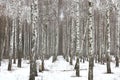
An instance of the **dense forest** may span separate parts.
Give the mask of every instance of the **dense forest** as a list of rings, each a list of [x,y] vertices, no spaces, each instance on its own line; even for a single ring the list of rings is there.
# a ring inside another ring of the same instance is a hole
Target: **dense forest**
[[[115,65],[113,66],[119,67],[120,45],[120,0],[0,0],[0,66],[2,66],[2,60],[7,59],[8,59],[8,71],[12,71],[12,65],[17,63],[17,67],[21,68],[22,66],[22,61],[25,60],[29,60],[30,66],[29,80],[35,80],[35,76],[39,75],[38,74],[38,71],[41,72],[45,70],[45,63],[44,61],[48,59],[52,56],[53,56],[52,60],[53,64],[57,59],[57,57],[62,55],[65,60],[71,64],[69,65],[74,65],[75,72],[76,76],[80,77],[80,62],[85,63],[85,60],[89,62],[88,68],[89,66],[88,75],[88,80],[93,80],[93,73],[94,63],[98,63],[104,65],[106,65],[106,73],[114,73],[111,69],[111,62],[115,60]],[[38,70],[36,63],[37,60],[41,60],[41,63]],[[73,64],[73,60],[75,60],[75,65]],[[114,60],[111,58],[114,57]]]

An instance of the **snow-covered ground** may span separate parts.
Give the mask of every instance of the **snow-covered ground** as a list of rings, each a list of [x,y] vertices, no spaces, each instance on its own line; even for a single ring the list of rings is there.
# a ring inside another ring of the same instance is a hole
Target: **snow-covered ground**
[[[3,60],[2,62],[2,66],[0,68],[0,80],[28,80],[29,78],[29,64],[27,64],[27,61],[23,61],[22,64],[22,68],[18,68],[17,65],[18,64],[12,64],[12,71],[7,71],[8,64],[8,60]]]
[[[37,75],[36,80],[88,80],[88,62],[82,63],[80,63],[80,77],[76,77],[75,74],[74,66],[69,64],[69,63],[64,60],[63,57],[60,56],[58,57],[56,62],[52,63],[52,56],[49,60],[45,60],[45,65],[46,71],[42,72],[43,73],[38,73],[38,77]],[[23,60],[22,64],[22,68],[18,68],[16,64],[13,64],[12,69],[12,71],[7,71],[8,61],[9,60],[3,60],[2,62],[2,66],[0,68],[0,80],[29,80],[29,61]],[[116,68],[114,63],[111,63],[111,68],[113,73],[111,74],[106,74],[106,65],[102,65],[97,63],[95,63],[94,70],[94,80],[120,80],[120,67],[118,68]],[[40,61],[37,61],[37,63],[38,65]],[[75,61],[74,62],[75,64]]]

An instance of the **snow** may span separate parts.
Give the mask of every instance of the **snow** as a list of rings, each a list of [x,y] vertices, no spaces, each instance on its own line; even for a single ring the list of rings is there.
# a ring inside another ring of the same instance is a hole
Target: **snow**
[[[22,68],[17,68],[17,64],[12,64],[12,71],[7,71],[8,64],[8,60],[3,60],[2,62],[2,66],[0,68],[0,80],[28,80],[29,78],[29,64],[27,64],[27,61],[23,61],[22,64]]]
[[[54,71],[66,70],[70,70],[73,69],[73,66],[72,66],[67,62],[64,60],[62,56],[58,56],[60,57],[57,57],[57,61],[56,61],[53,63],[48,61],[45,66],[47,67],[47,69]]]
[[[80,77],[76,77],[75,74],[74,66],[69,64],[69,62],[66,62],[63,58],[62,56],[58,56],[57,61],[56,60],[53,64],[52,61],[52,56],[50,59],[46,60],[45,61],[45,68],[46,70],[40,73],[39,71],[38,73],[38,77],[37,75],[36,80],[88,80],[88,64],[87,60],[85,63],[80,63]],[[29,80],[29,61],[25,60],[23,60],[22,64],[22,68],[18,68],[17,65],[18,64],[13,64],[12,69],[12,71],[7,71],[8,60],[3,60],[2,62],[2,66],[0,68],[0,80]],[[115,67],[115,62],[111,62],[111,68],[113,73],[111,74],[106,74],[106,65],[102,65],[97,63],[94,64],[94,80],[120,80],[120,68]],[[37,60],[37,65],[38,65],[42,62],[39,60]],[[73,62],[75,65],[75,60]]]

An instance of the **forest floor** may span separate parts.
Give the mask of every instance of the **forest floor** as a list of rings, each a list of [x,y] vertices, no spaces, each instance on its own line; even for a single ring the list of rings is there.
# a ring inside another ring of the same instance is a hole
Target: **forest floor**
[[[53,64],[52,61],[52,56],[49,60],[45,60],[45,68],[46,70],[44,72],[40,73],[38,73],[38,77],[37,75],[36,80],[88,80],[88,64],[87,60],[85,63],[80,63],[80,77],[76,77],[75,74],[74,66],[69,64],[69,63],[64,60],[63,57],[59,56],[58,55],[57,62],[56,60]],[[29,80],[29,61],[25,60],[23,60],[22,64],[22,68],[18,68],[17,65],[18,64],[13,64],[12,67],[12,71],[7,71],[8,61],[9,60],[3,60],[2,62],[2,66],[0,68],[0,80]],[[113,62],[111,62],[111,68],[113,73],[111,74],[106,74],[106,65],[102,65],[97,63],[94,64],[94,80],[120,80],[120,67],[115,67],[115,63]],[[39,65],[40,61],[39,59],[37,62],[37,65]],[[73,61],[73,64],[75,64],[75,61]]]

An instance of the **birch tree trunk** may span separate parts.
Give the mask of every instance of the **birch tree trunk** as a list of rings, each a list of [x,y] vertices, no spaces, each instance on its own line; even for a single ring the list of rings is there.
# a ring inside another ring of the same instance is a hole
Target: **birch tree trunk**
[[[16,29],[15,22],[16,24],[16,19],[13,20],[13,24],[14,30],[12,31],[14,31],[13,44],[13,59],[14,59],[13,63],[16,64],[16,47],[15,43],[16,39]]]
[[[22,54],[20,50],[20,36],[21,38],[20,33],[20,28],[21,30],[20,26],[21,22],[20,24],[20,18],[18,16],[17,25],[17,52],[18,62],[17,66],[20,67],[21,67],[21,54]],[[20,15],[19,14],[19,16],[20,16]]]
[[[107,73],[111,73],[110,58],[110,10],[108,8],[106,16],[107,18],[107,29],[106,27],[107,31],[107,50],[106,57],[107,61],[106,59],[107,63],[107,66],[106,64],[107,69]]]
[[[8,27],[8,33],[9,31],[8,38],[9,38],[8,41],[9,53],[9,60],[8,67],[8,71],[11,71],[12,69],[11,70],[12,66],[12,60],[13,48],[13,43],[12,45],[13,41],[13,31],[12,20],[10,20],[12,19],[8,20],[8,24],[9,22]]]
[[[22,4],[21,0],[19,3],[20,3],[18,7],[18,15],[17,20],[18,18],[17,27],[17,53],[18,61],[17,66],[21,68],[22,64],[22,51],[21,46],[22,48],[21,44],[22,46],[22,28],[21,15],[22,14],[21,10],[20,6],[21,8],[21,2]]]
[[[117,45],[116,46],[117,50],[115,58],[116,62],[116,67],[119,67],[119,45],[120,45],[119,41],[120,37],[119,39],[120,35],[119,37],[120,31],[119,33],[120,30],[119,25],[120,27],[119,22],[119,10],[118,10],[116,15],[117,17],[116,16],[117,20],[116,24],[117,28],[116,30],[117,38]]]
[[[30,75],[29,80],[35,80],[35,76],[37,76],[36,62],[36,57],[37,49],[36,51],[37,47],[37,34],[38,20],[38,0],[34,0],[32,1],[31,10],[31,24],[30,35],[30,39],[31,43],[29,44],[31,44],[30,48],[31,46],[30,50],[31,48],[30,57]]]
[[[88,41],[89,55],[89,69],[88,76],[88,80],[93,80],[93,70],[94,58],[93,60],[94,56],[93,58],[94,50],[93,52],[94,48],[93,35],[93,11],[92,13],[93,9],[93,0],[88,0],[89,8],[89,16],[88,14],[89,17],[88,24],[89,22],[88,27]]]
[[[72,60],[73,58],[71,48],[72,50],[71,46],[72,47],[71,45],[72,41],[72,37],[71,39],[72,33],[72,22],[73,20],[71,16],[69,24],[69,51],[70,61],[70,65],[74,64],[73,63]]]

